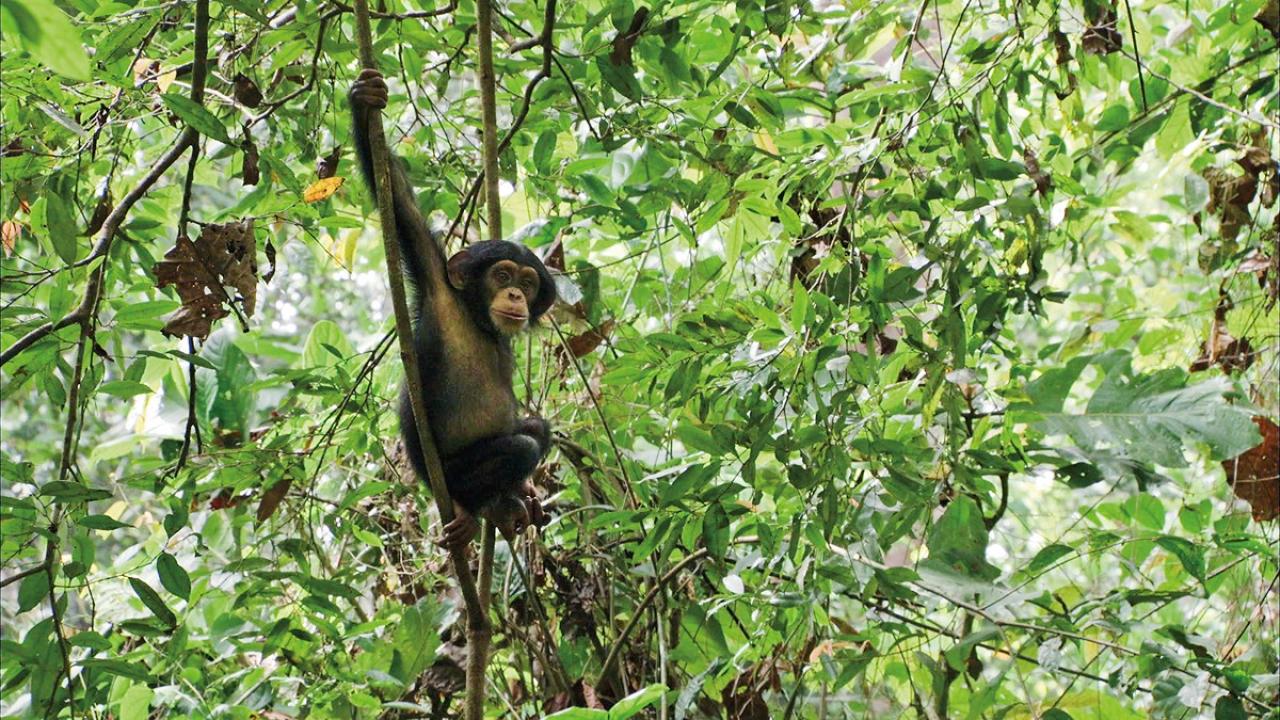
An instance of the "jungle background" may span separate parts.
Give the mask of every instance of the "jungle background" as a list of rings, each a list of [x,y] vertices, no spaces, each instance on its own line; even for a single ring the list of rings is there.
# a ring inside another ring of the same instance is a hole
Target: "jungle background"
[[[1279,716],[1277,516],[1280,512],[1280,286],[1278,4],[1273,0],[921,0],[917,2],[499,0],[494,19],[503,226],[555,270],[561,302],[517,347],[516,394],[556,427],[555,448],[534,478],[553,519],[541,533],[496,546],[488,715],[506,718],[1233,718]],[[0,354],[4,411],[0,424],[0,716],[75,718],[415,718],[458,714],[464,656],[461,606],[430,496],[403,460],[394,408],[401,376],[376,207],[356,173],[345,94],[358,70],[352,7],[340,0],[4,0],[0,8]],[[483,236],[475,3],[383,0],[373,3],[375,52],[391,87],[387,135],[450,249]]]

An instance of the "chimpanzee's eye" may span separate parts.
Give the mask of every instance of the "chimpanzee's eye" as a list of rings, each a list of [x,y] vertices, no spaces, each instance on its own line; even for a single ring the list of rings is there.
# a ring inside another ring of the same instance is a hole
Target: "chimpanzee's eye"
[[[509,282],[511,278],[510,273],[504,270],[499,270],[494,273],[494,279],[499,283],[504,285]]]

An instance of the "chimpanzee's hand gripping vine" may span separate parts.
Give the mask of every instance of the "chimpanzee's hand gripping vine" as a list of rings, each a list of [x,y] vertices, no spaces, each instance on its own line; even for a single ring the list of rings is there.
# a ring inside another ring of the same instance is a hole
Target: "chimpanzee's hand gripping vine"
[[[440,239],[431,232],[419,210],[405,174],[393,158],[391,175],[397,233],[416,308],[415,344],[427,412],[457,516],[444,528],[443,545],[460,549],[471,540],[478,528],[477,517],[487,517],[509,540],[528,526],[545,524],[544,514],[529,477],[549,448],[551,429],[545,420],[532,416],[521,419],[512,385],[513,357],[509,340],[552,307],[555,297],[554,283],[543,263],[527,248],[505,240],[473,243],[446,260]],[[350,91],[356,149],[366,181],[373,193],[374,181],[368,136],[369,111],[387,106],[387,86],[377,70],[363,70]],[[400,421],[404,443],[415,471],[425,481],[425,464],[406,386],[401,392]]]

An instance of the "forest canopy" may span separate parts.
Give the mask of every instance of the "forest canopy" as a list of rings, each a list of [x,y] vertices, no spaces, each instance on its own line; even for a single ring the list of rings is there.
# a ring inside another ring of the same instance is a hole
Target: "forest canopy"
[[[526,0],[483,0],[373,0],[372,56],[390,91],[381,122],[425,216],[451,252],[495,234],[523,243],[552,270],[559,301],[513,345],[516,401],[552,425],[551,450],[531,477],[550,524],[474,554],[493,635],[483,689],[487,718],[631,718],[1280,718],[1280,83],[1280,4],[1275,0],[926,0],[922,2]],[[442,718],[462,715],[467,616],[433,496],[407,461],[395,411],[403,377],[377,201],[361,180],[347,94],[362,68],[355,2],[330,0],[2,0],[0,21],[0,716],[43,718]],[[489,190],[485,186],[484,59],[491,56],[497,109]]]

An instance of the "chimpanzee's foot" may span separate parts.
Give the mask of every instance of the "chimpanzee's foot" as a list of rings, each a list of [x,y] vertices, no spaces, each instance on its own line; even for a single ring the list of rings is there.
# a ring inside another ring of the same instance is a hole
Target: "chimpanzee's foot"
[[[452,551],[463,551],[479,531],[479,523],[473,515],[465,510],[455,505],[455,518],[443,527],[443,535],[439,542],[440,545]]]

